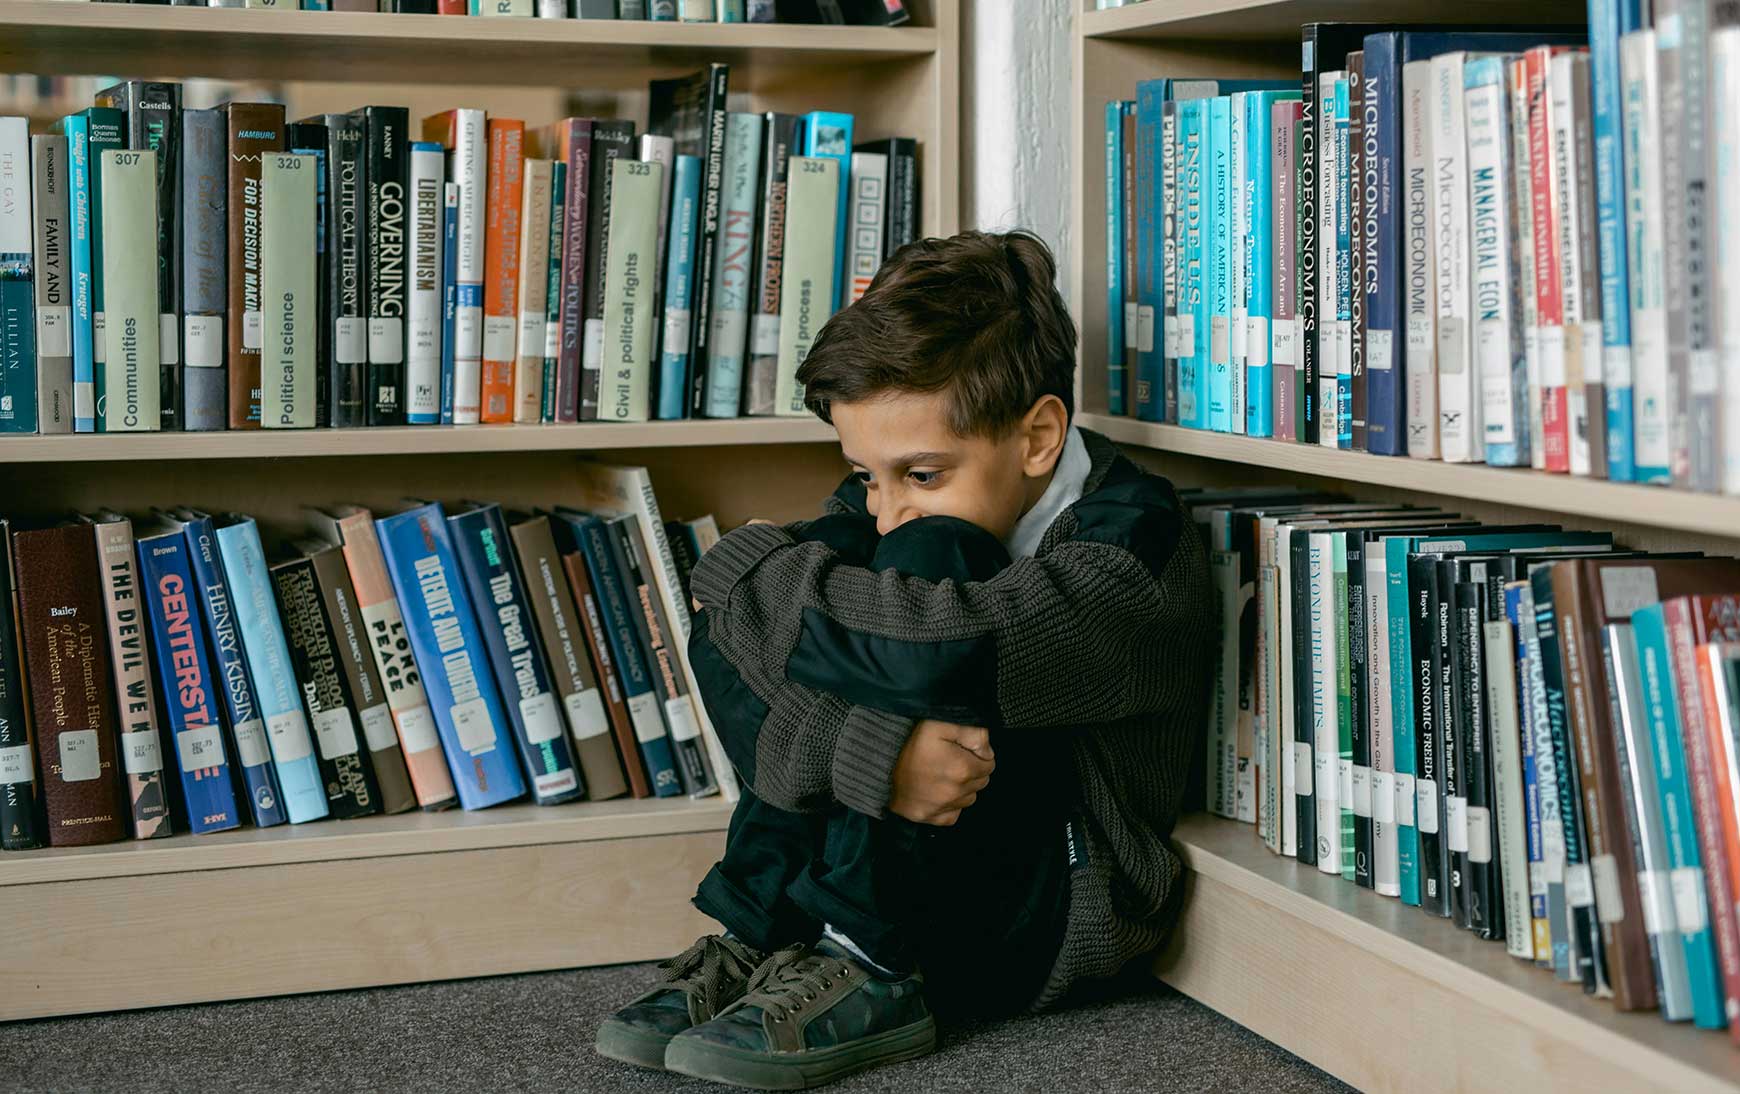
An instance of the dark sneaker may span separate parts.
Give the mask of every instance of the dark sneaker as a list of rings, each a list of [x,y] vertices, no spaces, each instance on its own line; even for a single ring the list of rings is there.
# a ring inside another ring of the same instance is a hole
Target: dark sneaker
[[[869,1068],[928,1054],[936,1044],[936,1026],[924,1000],[921,974],[890,980],[880,979],[826,938],[812,947],[794,947],[776,952],[756,970],[742,999],[712,1020],[672,1037],[664,1061],[668,1071],[738,1086],[785,1090],[808,1089]]]
[[[604,1021],[598,1030],[595,1046],[600,1055],[641,1066],[662,1070],[667,1043],[676,1034],[712,1019],[742,996],[752,972],[766,960],[761,952],[736,939],[722,936],[705,936],[683,953],[658,965],[665,978],[655,987]]]

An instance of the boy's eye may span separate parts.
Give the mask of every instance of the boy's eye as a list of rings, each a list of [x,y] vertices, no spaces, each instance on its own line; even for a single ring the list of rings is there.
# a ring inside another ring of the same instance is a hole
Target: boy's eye
[[[908,476],[916,486],[926,486],[935,485],[940,477],[941,472],[933,471],[909,470]]]
[[[853,472],[853,477],[860,483],[867,487],[873,485],[873,475],[867,471],[859,470]]]

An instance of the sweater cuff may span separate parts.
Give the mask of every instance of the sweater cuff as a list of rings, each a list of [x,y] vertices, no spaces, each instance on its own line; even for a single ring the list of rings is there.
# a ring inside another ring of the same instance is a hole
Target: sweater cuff
[[[783,528],[768,523],[742,526],[723,537],[702,555],[691,574],[691,590],[694,597],[706,608],[724,608],[731,592],[747,573],[764,558],[778,548],[791,545],[795,542]]]
[[[891,795],[892,772],[915,724],[912,718],[854,705],[848,713],[835,741],[832,769],[834,796],[841,804],[873,818],[882,818]]]

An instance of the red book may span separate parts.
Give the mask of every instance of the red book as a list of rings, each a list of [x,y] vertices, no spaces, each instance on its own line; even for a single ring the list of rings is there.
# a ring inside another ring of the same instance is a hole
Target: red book
[[[524,121],[492,118],[488,122],[489,163],[487,189],[484,283],[484,327],[481,390],[481,421],[485,423],[511,423],[514,419],[514,374],[518,341],[518,281],[520,261],[524,147]]]
[[[1535,294],[1537,314],[1537,363],[1542,435],[1537,441],[1544,449],[1545,469],[1552,472],[1569,473],[1569,418],[1566,383],[1564,311],[1560,271],[1557,178],[1553,169],[1552,120],[1547,81],[1550,56],[1565,47],[1539,46],[1525,53],[1528,101],[1529,193]]]
[[[469,14],[467,0],[438,0],[438,15],[454,15],[465,16]]]

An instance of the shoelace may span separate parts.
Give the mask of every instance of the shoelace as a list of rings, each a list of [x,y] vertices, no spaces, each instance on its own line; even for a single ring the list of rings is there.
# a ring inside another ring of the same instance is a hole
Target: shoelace
[[[716,1015],[727,1000],[720,999],[725,986],[745,982],[764,961],[760,952],[738,940],[722,936],[705,936],[682,953],[659,964],[659,969],[666,974],[667,986],[699,998],[706,1015]]]
[[[741,1007],[760,1006],[774,1022],[782,1022],[833,985],[835,979],[845,980],[852,971],[841,961],[799,945],[774,952],[750,977],[745,994],[737,1005]]]

